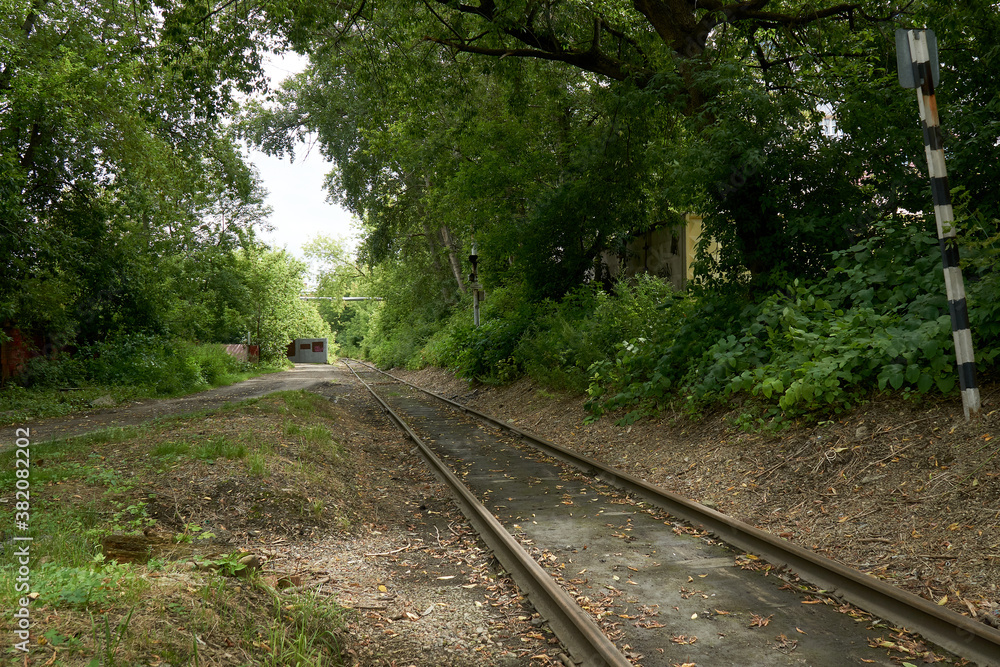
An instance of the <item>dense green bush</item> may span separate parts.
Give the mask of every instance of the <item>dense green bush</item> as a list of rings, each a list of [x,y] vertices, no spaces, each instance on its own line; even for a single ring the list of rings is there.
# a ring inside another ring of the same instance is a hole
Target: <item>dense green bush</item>
[[[449,367],[460,376],[485,382],[508,382],[526,373],[549,387],[585,390],[589,379],[588,369],[596,362],[612,359],[618,342],[642,335],[650,335],[661,310],[661,301],[678,299],[669,284],[655,278],[643,277],[633,283],[621,283],[612,294],[590,285],[581,286],[559,301],[551,300],[533,303],[523,286],[505,286],[492,291],[482,307],[480,328],[472,325],[471,304],[463,304],[427,341],[411,364]]]
[[[673,302],[676,294],[669,283],[650,276],[640,276],[633,282],[623,282],[611,293],[589,286],[579,288],[558,302],[547,301],[539,313],[536,328],[518,344],[516,356],[528,374],[548,386],[582,391],[588,387],[591,366],[613,359],[617,346],[622,342],[651,336],[657,328],[663,302]]]
[[[106,386],[143,386],[160,395],[171,395],[231,383],[238,380],[250,370],[249,366],[228,354],[222,344],[195,344],[139,334],[131,334],[81,348],[72,355],[65,354],[53,359],[38,357],[29,360],[22,375],[17,380],[24,386],[33,388],[76,387],[91,384]]]
[[[615,362],[599,362],[592,367],[591,404],[595,412],[637,405],[633,417],[667,397],[670,390],[679,390],[687,401],[696,404],[723,400],[736,393],[751,393],[772,407],[773,414],[845,408],[866,391],[892,389],[926,393],[934,389],[949,394],[956,384],[949,319],[937,241],[922,221],[877,223],[877,234],[829,257],[833,266],[824,279],[808,283],[796,281],[785,290],[737,310],[713,294],[703,294],[688,318],[678,328],[662,329],[651,339],[635,340],[623,345]],[[981,367],[989,365],[997,355],[995,332],[991,342],[982,338],[987,328],[980,329],[978,356]],[[983,279],[972,291],[986,292],[993,283]],[[731,316],[728,322],[717,317],[720,312]]]
[[[491,291],[481,307],[481,325],[478,329],[473,326],[471,298],[466,298],[445,322],[439,331],[429,338],[419,354],[418,361],[450,368],[460,376],[487,382],[505,382],[515,379],[523,373],[522,361],[516,354],[519,342],[534,325],[536,308],[525,296],[522,289],[515,287],[502,287]]]
[[[233,382],[241,372],[247,371],[247,365],[226,352],[225,346],[216,344],[193,345],[189,352],[198,365],[201,378],[209,385],[214,386]]]
[[[1000,353],[1000,273],[997,268],[1000,257],[1000,221],[987,219],[977,212],[966,217],[966,240],[962,246],[963,266],[969,309],[970,325],[972,332],[977,360],[993,361]],[[959,193],[959,205],[956,210],[964,211],[968,203],[968,197],[963,193]]]
[[[192,354],[194,346],[142,334],[121,335],[123,336],[80,349],[80,355],[84,361],[87,377],[94,383],[105,385],[146,385],[161,394],[173,394],[188,389],[207,387],[207,383],[201,375],[199,364]]]
[[[16,379],[21,386],[28,387],[75,387],[85,380],[85,368],[78,360],[66,357],[52,358],[39,356],[30,359],[26,362],[20,374]]]
[[[933,225],[918,217],[873,223],[871,235],[826,256],[827,273],[819,278],[794,280],[783,289],[751,298],[741,284],[712,284],[677,293],[663,280],[645,276],[616,286],[611,293],[592,285],[580,286],[559,300],[533,302],[525,288],[513,285],[492,290],[482,308],[482,326],[474,328],[468,298],[439,320],[427,317],[391,323],[373,316],[361,347],[379,363],[418,367],[429,364],[447,367],[464,377],[490,383],[510,381],[526,373],[548,387],[588,390],[593,415],[624,408],[627,422],[678,401],[692,409],[729,400],[736,395],[753,396],[771,416],[844,410],[872,391],[897,390],[918,395],[931,392],[954,393],[956,384],[953,345],[939,249]],[[966,277],[977,362],[981,371],[990,368],[1000,352],[1000,274],[995,269],[1000,240],[995,224],[981,221],[967,234]]]

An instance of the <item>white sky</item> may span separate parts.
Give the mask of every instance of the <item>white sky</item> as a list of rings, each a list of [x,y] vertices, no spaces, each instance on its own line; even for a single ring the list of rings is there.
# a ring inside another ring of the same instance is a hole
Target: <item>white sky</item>
[[[295,162],[290,162],[287,156],[279,159],[254,150],[249,151],[250,161],[257,167],[264,186],[270,192],[266,202],[274,209],[270,219],[274,231],[261,233],[262,240],[277,248],[285,248],[294,255],[303,259],[301,245],[320,235],[350,239],[354,238],[353,217],[348,211],[326,201],[327,194],[324,188],[324,179],[330,168],[316,147],[309,151],[301,143],[296,149]],[[293,53],[282,56],[272,56],[264,68],[276,88],[285,77],[306,68],[306,59]],[[353,240],[348,243],[349,248],[356,245]]]

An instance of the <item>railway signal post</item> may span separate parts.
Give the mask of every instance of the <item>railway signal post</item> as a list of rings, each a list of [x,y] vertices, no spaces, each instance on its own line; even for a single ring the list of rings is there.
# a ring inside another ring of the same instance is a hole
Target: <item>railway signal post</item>
[[[480,304],[483,294],[482,286],[478,281],[478,262],[477,245],[474,240],[469,258],[472,268],[472,272],[470,275],[470,287],[472,291],[473,301],[473,306],[474,326],[478,328],[480,325]]]
[[[957,234],[945,164],[942,139],[934,89],[939,79],[939,69],[936,38],[933,31],[898,29],[895,34],[899,83],[905,88],[915,88],[922,125],[939,242],[942,255],[946,290],[950,313],[957,366],[965,416],[967,420],[979,414],[980,402],[964,284],[960,268]]]

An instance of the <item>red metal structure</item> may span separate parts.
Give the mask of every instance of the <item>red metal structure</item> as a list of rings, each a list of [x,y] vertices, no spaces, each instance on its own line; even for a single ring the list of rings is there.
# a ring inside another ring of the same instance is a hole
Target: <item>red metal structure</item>
[[[0,344],[0,379],[4,382],[20,373],[26,361],[41,354],[45,344],[44,335],[37,333],[32,335],[23,333],[20,329],[13,327],[5,327],[3,332],[8,339]]]

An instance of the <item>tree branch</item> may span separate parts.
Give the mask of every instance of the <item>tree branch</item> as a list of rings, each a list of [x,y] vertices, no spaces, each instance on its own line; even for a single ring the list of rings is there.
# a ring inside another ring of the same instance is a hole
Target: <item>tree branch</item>
[[[239,1],[240,0],[228,0],[214,10],[210,11],[197,21],[194,24],[195,27],[205,22],[213,16],[219,13],[225,9]]]
[[[525,57],[566,63],[587,71],[621,81],[634,77],[641,87],[650,81],[653,73],[645,68],[632,68],[598,51],[564,51],[554,52],[537,48],[516,48],[512,49],[479,47],[463,42],[426,36],[425,40],[452,48],[460,52],[503,58],[508,57]]]
[[[445,20],[444,12],[430,11],[451,36],[424,38],[459,52],[502,58],[511,56],[560,62],[619,81],[632,79],[642,88],[652,79],[653,69],[638,42],[623,30],[614,28],[597,12],[592,12],[593,27],[589,38],[581,38],[582,44],[569,49],[553,31],[543,25],[539,7],[552,8],[544,2],[531,4],[524,15],[510,23],[499,23],[502,17],[493,0],[482,0],[477,4],[451,4],[450,0],[423,0],[429,9],[434,2],[453,11],[476,17],[492,26],[494,30],[519,42],[519,48],[485,47],[474,44],[484,33],[474,39],[462,36],[454,25]],[[749,0],[742,2],[713,0],[632,0],[633,7],[642,15],[664,43],[680,58],[679,67],[684,70],[683,62],[697,58],[704,53],[713,30],[723,24],[745,22],[756,28],[798,28],[824,19],[837,18],[853,22],[858,15],[868,21],[883,20],[867,16],[858,2],[843,2],[827,8],[802,10],[797,13],[766,11],[771,0]],[[751,38],[751,45],[762,70],[766,71],[777,64],[787,64],[799,56],[769,62],[763,47]],[[602,51],[601,37],[605,32],[617,40],[619,56],[614,58]],[[634,66],[620,56],[626,43],[638,56],[640,64]],[[790,38],[797,39],[794,30]]]
[[[349,15],[342,28],[336,31],[336,33],[333,37],[333,44],[337,44],[356,22],[359,17],[366,6],[368,0],[361,0],[356,11]]]
[[[480,4],[476,6],[461,4],[457,6],[458,11],[465,13],[479,16],[491,22],[495,19],[495,3],[491,0],[481,0]],[[452,6],[448,0],[436,0],[441,4],[451,7]]]
[[[753,20],[766,22],[768,27],[784,26],[788,27],[804,25],[821,19],[833,16],[847,15],[855,10],[860,10],[862,5],[852,3],[838,5],[824,9],[805,12],[795,15],[791,15],[774,12],[758,11],[746,5],[734,5],[726,9],[727,13],[731,12],[729,20],[733,22],[743,20]],[[763,5],[767,3],[750,3]]]
[[[423,0],[424,4],[427,8],[441,24],[445,26],[456,38],[460,40],[464,38],[446,21],[435,11],[428,0]]]
[[[602,29],[615,37],[621,42],[625,42],[631,46],[639,56],[646,67],[648,68],[649,62],[647,55],[635,39],[605,22],[602,22]]]

